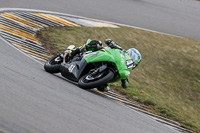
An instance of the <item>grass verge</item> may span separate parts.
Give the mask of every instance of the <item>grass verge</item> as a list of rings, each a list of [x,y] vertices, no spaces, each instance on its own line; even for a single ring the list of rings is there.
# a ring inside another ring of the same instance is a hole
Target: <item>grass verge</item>
[[[128,89],[124,89],[120,86],[121,82],[114,83],[112,89],[124,95],[129,99],[134,100],[149,106],[151,109],[164,116],[182,123],[182,126],[194,130],[192,131],[200,132],[200,117],[199,113],[200,109],[200,66],[199,68],[200,60],[200,41],[170,36],[126,27],[114,28],[90,28],[88,27],[66,28],[50,27],[52,28],[47,28],[40,31],[36,35],[45,47],[53,54],[64,51],[68,45],[72,44],[79,46],[85,43],[88,38],[93,39],[103,40],[110,37],[112,39],[126,50],[132,47],[138,48],[142,55],[142,61],[138,67],[132,71],[129,80],[131,84]]]

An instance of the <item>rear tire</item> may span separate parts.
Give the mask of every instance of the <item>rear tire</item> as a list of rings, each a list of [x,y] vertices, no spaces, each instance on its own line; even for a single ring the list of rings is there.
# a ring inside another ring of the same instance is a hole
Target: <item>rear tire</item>
[[[90,89],[99,87],[106,84],[107,83],[113,79],[114,75],[114,73],[110,70],[106,70],[106,71],[102,77],[94,81],[88,81],[86,77],[91,74],[89,74],[89,73],[81,77],[78,82],[79,87],[83,88],[84,89]]]
[[[59,73],[60,72],[59,67],[60,69],[60,65],[62,61],[62,59],[59,54],[57,55],[56,55],[48,59],[46,63],[44,65],[45,72],[46,71],[50,73]],[[57,58],[58,60],[60,56],[60,61],[56,61]]]

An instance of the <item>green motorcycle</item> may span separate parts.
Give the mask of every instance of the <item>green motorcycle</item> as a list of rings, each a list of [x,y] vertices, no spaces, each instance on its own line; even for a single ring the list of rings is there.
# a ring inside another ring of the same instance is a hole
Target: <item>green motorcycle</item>
[[[115,49],[111,49],[110,47],[106,47],[102,49],[94,52],[90,51],[88,51],[84,53],[79,54],[73,57],[73,59],[66,61],[68,62],[63,62],[63,54],[58,54],[53,57],[52,57],[44,64],[44,68],[47,72],[52,73],[58,73],[60,72],[62,76],[70,80],[78,83],[78,86],[84,89],[88,89],[97,88],[105,86],[109,83],[115,82],[121,79],[125,79],[129,77],[130,73],[130,72],[134,67],[134,63],[130,56],[128,55],[127,54],[125,50]],[[73,49],[76,46],[70,45],[67,50]]]

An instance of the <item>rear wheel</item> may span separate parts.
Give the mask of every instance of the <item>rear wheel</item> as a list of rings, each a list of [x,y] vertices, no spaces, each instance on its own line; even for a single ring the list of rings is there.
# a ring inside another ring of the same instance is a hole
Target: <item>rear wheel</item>
[[[102,86],[103,85],[104,85],[113,79],[114,75],[114,73],[110,70],[107,70],[103,71],[104,72],[93,74],[95,73],[89,73],[81,77],[78,82],[79,87],[83,88],[84,89],[90,89]]]
[[[44,65],[45,72],[46,71],[50,73],[59,73],[60,72],[59,67],[60,69],[60,65],[62,62],[62,57],[60,55],[61,54],[56,55],[48,59],[46,63]]]

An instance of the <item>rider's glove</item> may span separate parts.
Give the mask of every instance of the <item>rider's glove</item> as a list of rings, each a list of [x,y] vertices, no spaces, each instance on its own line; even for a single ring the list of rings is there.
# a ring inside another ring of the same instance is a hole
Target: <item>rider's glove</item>
[[[105,42],[109,47],[114,48],[118,45],[112,40],[110,39],[105,39]]]
[[[128,79],[123,79],[121,80],[122,84],[121,84],[123,88],[128,88],[129,87],[129,83]]]
[[[113,48],[123,50],[123,49],[116,44],[113,40],[109,39],[105,39],[105,43],[111,48]]]

